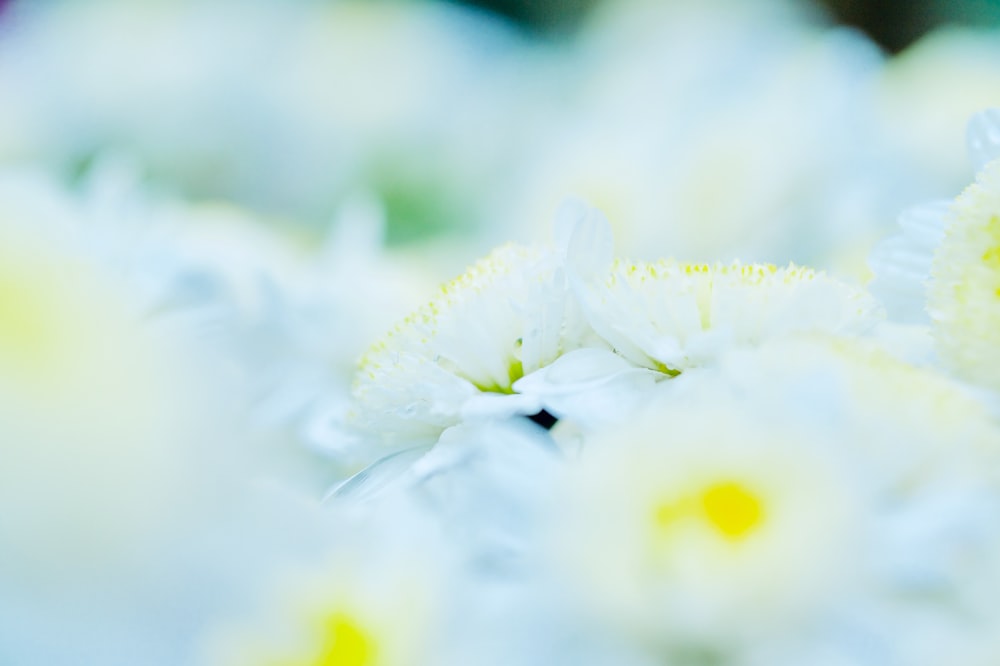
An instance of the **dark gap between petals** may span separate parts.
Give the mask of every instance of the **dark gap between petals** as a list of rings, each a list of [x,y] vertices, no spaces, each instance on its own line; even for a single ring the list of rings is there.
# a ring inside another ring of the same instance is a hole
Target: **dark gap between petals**
[[[541,411],[531,415],[526,415],[526,418],[535,423],[546,430],[550,430],[558,421],[558,418],[546,410],[542,409]]]

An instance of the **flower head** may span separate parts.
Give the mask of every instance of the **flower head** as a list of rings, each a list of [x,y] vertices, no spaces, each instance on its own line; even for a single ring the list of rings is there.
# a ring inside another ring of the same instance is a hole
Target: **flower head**
[[[1000,159],[994,159],[979,172],[975,182],[956,199],[947,216],[944,237],[934,256],[928,302],[939,353],[943,361],[961,376],[995,389],[1000,388],[996,371],[999,366],[1000,331]]]
[[[442,287],[436,297],[396,326],[362,357],[354,388],[354,404],[346,419],[347,427],[372,435],[389,447],[432,445],[444,430],[470,417],[534,414],[545,406],[538,395],[520,392],[518,381],[584,346],[607,347],[593,333],[574,296],[568,275],[571,260],[577,270],[586,270],[589,258],[611,242],[604,220],[590,217],[590,211],[572,208],[562,212],[571,219],[560,228],[557,247],[508,245],[500,248]]]
[[[430,663],[440,648],[439,640],[446,609],[452,600],[450,579],[445,577],[446,567],[452,568],[452,578],[462,575],[425,514],[399,502],[388,502],[374,512],[340,513],[326,516],[325,527],[334,529],[340,540],[321,562],[270,572],[250,613],[233,618],[210,635],[205,646],[205,663],[214,666],[229,664],[244,666],[401,666]]]
[[[999,589],[989,558],[1000,537],[983,506],[998,506],[996,479],[980,472],[1000,456],[1000,435],[983,406],[945,378],[911,367],[864,343],[819,338],[779,341],[726,354],[715,370],[681,376],[639,417],[590,436],[581,455],[555,485],[543,531],[548,561],[570,605],[596,626],[627,635],[656,654],[670,658],[693,648],[735,662],[804,640],[813,656],[821,645],[848,654],[852,648],[833,627],[873,635],[870,655],[907,651],[879,619],[883,613],[915,612],[962,625],[964,612],[993,627],[999,618],[979,588]],[[975,632],[972,623],[941,640],[988,642],[990,631]],[[940,589],[941,599],[922,597],[928,588]]]
[[[876,321],[878,310],[871,298],[861,290],[807,268],[740,263],[708,265],[667,260],[656,262],[616,262],[606,283],[590,282],[583,293],[584,308],[593,327],[619,353],[634,363],[672,375],[708,363],[730,345],[753,346],[777,337],[814,332],[849,334],[860,333]]]

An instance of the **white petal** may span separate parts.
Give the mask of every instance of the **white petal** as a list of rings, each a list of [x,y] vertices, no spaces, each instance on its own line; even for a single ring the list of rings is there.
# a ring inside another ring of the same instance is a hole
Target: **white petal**
[[[917,240],[925,247],[937,247],[944,235],[945,217],[951,205],[951,200],[937,200],[909,208],[902,213],[898,221],[900,227],[906,235]]]
[[[405,483],[409,477],[408,473],[415,462],[428,452],[430,446],[418,446],[394,452],[378,460],[334,487],[329,491],[324,500],[345,499],[356,501],[364,501],[372,499],[398,484]]]
[[[591,383],[604,380],[622,371],[636,369],[628,361],[607,349],[595,348],[583,348],[565,354],[550,365],[519,380],[514,385],[514,389],[522,393],[540,391],[546,392],[572,390],[582,383]]]
[[[990,162],[1000,158],[1000,109],[992,108],[978,113],[970,120],[967,130],[967,143],[970,156],[977,172],[981,170]]]
[[[495,419],[518,415],[529,415],[538,413],[543,408],[537,396],[518,394],[480,393],[471,397],[462,405],[461,412],[462,419]]]
[[[568,353],[549,366],[524,377],[515,384],[515,390],[535,396],[546,410],[560,418],[566,418],[579,425],[590,428],[613,421],[639,405],[642,394],[648,392],[663,375],[645,368],[637,368],[622,357],[606,349],[588,348]]]
[[[945,221],[950,202],[944,201],[935,201],[905,210],[899,220],[901,232],[883,240],[874,247],[869,258],[869,265],[875,275],[868,290],[883,303],[891,319],[901,323],[914,324],[927,322],[925,283],[930,277],[934,253],[944,236]]]
[[[571,198],[563,202],[557,212],[554,228],[555,244],[556,248],[565,255],[568,269],[577,276],[586,279],[605,274],[613,259],[613,235],[609,222],[599,210],[576,198]]]

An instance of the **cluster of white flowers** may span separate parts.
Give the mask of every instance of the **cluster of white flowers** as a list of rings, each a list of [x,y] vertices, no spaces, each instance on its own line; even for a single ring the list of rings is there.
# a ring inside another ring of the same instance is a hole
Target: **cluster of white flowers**
[[[995,35],[944,31],[889,59],[859,34],[826,25],[811,9],[777,0],[690,3],[629,0],[601,2],[570,37],[530,37],[485,15],[445,3],[113,0],[0,3],[0,666],[564,666],[995,665],[1000,645],[1000,109],[1000,68]],[[967,143],[976,180],[955,156],[968,117]]]

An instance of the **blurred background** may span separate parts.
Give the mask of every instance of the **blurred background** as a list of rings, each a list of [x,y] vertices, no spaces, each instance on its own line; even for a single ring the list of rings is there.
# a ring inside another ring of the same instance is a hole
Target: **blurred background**
[[[838,22],[861,29],[890,53],[900,51],[926,33],[945,24],[960,24],[970,26],[994,26],[1000,23],[1000,2],[993,0],[821,0],[818,4]],[[481,7],[504,16],[532,30],[548,31],[572,30],[574,25],[601,0],[466,0],[465,4]]]
[[[415,264],[433,281],[447,277],[499,242],[542,239],[556,207],[567,196],[578,196],[601,208],[614,225],[620,252],[641,257],[670,255],[689,260],[797,261],[865,281],[867,251],[906,206],[927,198],[951,196],[969,179],[963,144],[964,124],[972,112],[1000,102],[1000,4],[986,0],[896,2],[776,0],[683,2],[672,0],[317,1],[223,0],[165,2],[7,0],[0,22],[0,165],[40,170],[75,192],[126,172],[142,194],[237,207],[252,225],[315,248],[337,229],[362,229],[399,264]]]

